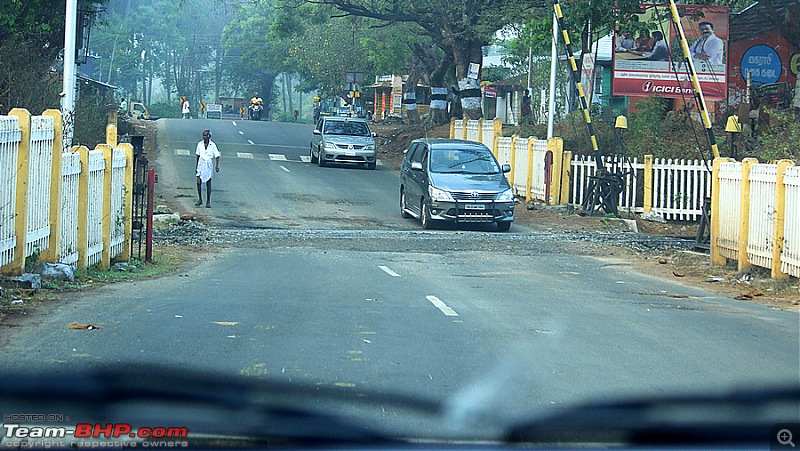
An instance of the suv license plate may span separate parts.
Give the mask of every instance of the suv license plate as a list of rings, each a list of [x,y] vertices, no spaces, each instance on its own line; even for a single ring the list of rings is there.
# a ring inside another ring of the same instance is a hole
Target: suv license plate
[[[346,152],[345,155],[348,156],[356,156],[356,153],[354,152]]]
[[[485,205],[483,204],[466,204],[465,207],[466,210],[485,210]]]

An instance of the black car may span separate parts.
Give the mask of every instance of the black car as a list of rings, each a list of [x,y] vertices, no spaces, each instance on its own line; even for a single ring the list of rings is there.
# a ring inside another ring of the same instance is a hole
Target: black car
[[[420,218],[423,228],[430,229],[438,220],[456,223],[496,223],[499,231],[508,231],[514,219],[514,196],[504,174],[510,171],[510,166],[506,164],[501,166],[487,147],[480,143],[470,141],[447,139],[420,139],[412,142],[406,151],[401,168],[400,191],[400,206],[402,216]]]

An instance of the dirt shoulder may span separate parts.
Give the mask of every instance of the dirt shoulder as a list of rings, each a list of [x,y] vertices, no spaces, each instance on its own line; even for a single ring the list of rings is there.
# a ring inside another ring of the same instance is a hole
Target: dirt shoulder
[[[709,254],[688,251],[671,251],[663,253],[639,252],[606,243],[587,243],[587,253],[600,257],[610,257],[626,261],[639,272],[663,279],[671,279],[679,283],[699,288],[718,295],[777,309],[800,312],[800,280],[795,278],[781,280],[771,279],[768,269],[758,268],[739,272],[734,262],[727,266],[712,266]],[[515,210],[515,223],[535,231],[602,232],[625,235],[631,233],[677,237],[695,239],[697,232],[697,223],[669,222],[665,224],[643,220],[634,214],[628,222],[602,217],[582,216],[567,208],[559,208],[521,202]],[[379,158],[395,169],[399,168],[404,151],[412,140],[426,136],[434,138],[449,137],[449,125],[431,128],[421,125],[411,126],[395,123],[385,124],[375,124],[371,127],[379,136]],[[634,222],[636,232],[631,231]]]

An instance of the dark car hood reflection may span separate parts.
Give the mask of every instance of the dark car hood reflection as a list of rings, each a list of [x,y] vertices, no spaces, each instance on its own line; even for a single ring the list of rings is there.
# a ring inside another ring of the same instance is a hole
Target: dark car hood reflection
[[[431,172],[430,175],[431,184],[436,187],[448,191],[471,191],[494,192],[501,192],[509,188],[509,186],[503,174],[499,173],[491,174],[474,174],[458,173],[454,174],[448,173],[435,173]]]

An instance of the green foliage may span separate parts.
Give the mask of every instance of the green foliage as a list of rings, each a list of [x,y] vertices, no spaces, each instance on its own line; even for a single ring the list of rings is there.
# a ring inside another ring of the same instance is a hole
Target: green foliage
[[[180,105],[176,102],[159,102],[147,106],[149,112],[151,116],[157,116],[161,118],[181,118],[181,110]]]
[[[75,115],[73,143],[76,145],[84,145],[91,149],[95,147],[97,144],[106,142],[106,126],[108,122],[108,113],[117,109],[118,105],[106,103],[104,97],[98,93],[86,93],[77,99],[75,106]]]
[[[800,118],[800,113],[797,109],[783,110],[765,108],[764,110],[770,117],[769,124],[760,126],[755,139],[750,141],[744,153],[748,156],[756,157],[761,161],[770,161],[784,159],[790,159],[800,166]]]

